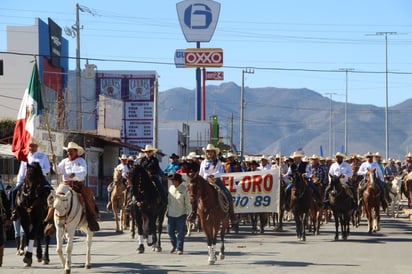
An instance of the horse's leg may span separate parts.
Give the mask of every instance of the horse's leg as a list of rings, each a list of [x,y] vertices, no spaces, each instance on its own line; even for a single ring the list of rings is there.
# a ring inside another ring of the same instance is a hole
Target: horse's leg
[[[48,265],[50,261],[49,254],[49,248],[51,237],[49,235],[45,235],[44,237],[45,241],[45,249],[43,259],[43,264]]]
[[[136,207],[135,213],[135,217],[138,234],[138,245],[137,252],[140,253],[144,253],[144,248],[143,229],[143,223],[141,211]]]
[[[73,242],[74,238],[75,228],[68,228],[67,230],[67,234],[66,255],[66,261],[64,267],[64,269],[66,274],[71,272],[71,265],[72,261],[71,261],[73,246]]]
[[[229,220],[228,218],[224,218],[222,221],[222,227],[220,232],[221,236],[221,245],[220,252],[219,256],[222,261],[225,257],[225,250],[224,241],[226,230],[229,226]]]
[[[61,264],[64,269],[66,262],[65,258],[63,254],[63,245],[64,229],[63,225],[61,225],[56,222],[55,221],[56,231],[56,251],[60,259]]]
[[[119,223],[118,209],[117,202],[115,199],[112,199],[112,209],[113,213],[116,226],[116,233],[119,233],[120,232]]]
[[[88,231],[86,237],[86,243],[87,247],[86,250],[85,267],[86,269],[90,269],[91,267],[91,249],[93,236],[93,232],[88,229]]]
[[[43,258],[42,243],[42,237],[40,236],[35,237],[37,238],[35,242],[36,242],[36,257],[38,262],[42,262]]]
[[[302,234],[301,239],[302,241],[306,241],[306,227],[308,212],[304,212],[306,213],[303,213],[302,224],[302,228],[301,226],[302,231],[301,232]]]

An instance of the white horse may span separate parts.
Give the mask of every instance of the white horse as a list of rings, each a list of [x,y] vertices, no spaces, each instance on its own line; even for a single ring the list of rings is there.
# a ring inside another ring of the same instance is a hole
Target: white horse
[[[388,206],[387,211],[387,215],[391,217],[395,217],[397,218],[399,216],[398,211],[399,213],[399,207],[401,199],[401,192],[402,180],[402,176],[397,176],[391,181],[391,186],[389,190],[389,195],[392,201],[390,205]]]
[[[88,228],[88,224],[86,219],[84,207],[80,201],[78,196],[79,194],[72,190],[68,185],[60,184],[56,190],[51,193],[54,199],[53,203],[54,213],[54,221],[56,228],[56,251],[60,258],[61,263],[64,269],[65,273],[70,273],[71,269],[71,260],[73,245],[73,241],[75,232],[78,228],[86,234],[86,241],[87,245],[85,266],[86,270],[90,268],[91,250],[93,232]],[[64,235],[67,240],[66,252],[67,252],[66,258],[64,257],[62,249],[63,247],[63,239]]]

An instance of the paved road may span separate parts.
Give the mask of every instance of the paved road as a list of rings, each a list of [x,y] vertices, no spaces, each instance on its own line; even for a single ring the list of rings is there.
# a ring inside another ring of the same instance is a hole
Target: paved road
[[[284,232],[275,232],[270,228],[263,234],[251,235],[249,226],[243,225],[239,234],[229,234],[226,239],[226,258],[211,266],[207,262],[207,250],[203,232],[194,232],[186,241],[184,255],[169,254],[170,245],[167,234],[163,234],[163,246],[164,250],[160,253],[155,253],[148,249],[143,255],[135,252],[137,245],[136,240],[131,239],[129,233],[119,234],[114,233],[115,226],[109,213],[102,211],[101,231],[95,234],[93,243],[92,268],[88,270],[83,268],[85,244],[84,237],[80,235],[76,238],[72,260],[72,273],[155,273],[159,274],[168,273],[352,273],[411,273],[412,223],[404,212],[398,219],[391,219],[382,214],[381,232],[371,235],[367,235],[366,221],[362,220],[361,226],[353,229],[350,238],[346,241],[334,242],[334,224],[330,223],[322,226],[320,236],[308,236],[306,242],[298,241],[294,233],[294,222],[285,223]],[[48,266],[33,262],[32,268],[24,268],[22,258],[15,255],[15,247],[13,242],[8,242],[5,251],[4,263],[0,273],[62,273],[55,250],[54,243],[51,249],[51,262]]]

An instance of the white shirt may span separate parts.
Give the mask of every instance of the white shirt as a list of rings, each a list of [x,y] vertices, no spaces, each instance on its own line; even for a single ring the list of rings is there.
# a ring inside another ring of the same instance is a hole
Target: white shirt
[[[331,180],[331,176],[339,176],[344,175],[344,182],[347,183],[350,176],[351,177],[353,175],[353,171],[351,167],[347,162],[342,162],[340,165],[338,162],[334,162],[330,167],[329,172],[329,183]]]
[[[376,169],[375,172],[376,176],[383,182],[384,181],[384,177],[381,169],[377,162],[373,162],[371,163],[367,161],[366,161],[362,163],[357,173],[359,175],[365,176],[369,168],[370,169]]]
[[[47,176],[50,171],[50,163],[48,157],[48,156],[43,153],[39,152],[34,152],[36,153],[29,153],[28,156],[28,162],[21,161],[20,166],[17,177],[17,182],[16,186],[20,186],[23,182],[26,175],[27,169],[27,163],[31,164],[34,162],[38,162],[41,168],[44,175],[45,176]]]
[[[125,179],[127,179],[127,173],[129,172],[129,168],[127,164],[120,163],[116,168],[118,170],[122,172],[122,177]]]
[[[270,170],[272,167],[272,165],[268,163],[267,163],[264,167],[261,163],[259,167],[257,167],[257,170]]]
[[[221,173],[225,173],[224,170],[224,168],[221,161],[219,160],[218,159],[215,167],[213,164],[213,160],[210,160],[206,159],[202,161],[200,165],[199,175],[206,179],[208,178],[208,176],[212,175],[214,176]]]
[[[84,181],[87,174],[87,164],[84,158],[80,157],[79,157],[71,161],[67,158],[63,159],[57,166],[57,173],[62,175],[62,180],[65,181]],[[75,175],[72,179],[68,176],[72,174],[76,174]]]

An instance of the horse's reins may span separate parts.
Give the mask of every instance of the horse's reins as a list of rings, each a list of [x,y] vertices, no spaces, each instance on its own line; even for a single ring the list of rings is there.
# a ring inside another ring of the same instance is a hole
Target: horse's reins
[[[70,207],[68,211],[64,215],[60,215],[55,212],[55,216],[56,216],[58,220],[65,220],[65,222],[64,222],[66,225],[70,223],[74,218],[74,216],[70,221],[69,218],[71,211],[72,213],[73,205],[73,197],[74,195],[72,190],[70,189],[69,188],[69,192],[71,192]],[[61,192],[56,193],[59,195],[64,195],[67,193]]]

